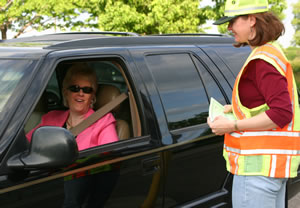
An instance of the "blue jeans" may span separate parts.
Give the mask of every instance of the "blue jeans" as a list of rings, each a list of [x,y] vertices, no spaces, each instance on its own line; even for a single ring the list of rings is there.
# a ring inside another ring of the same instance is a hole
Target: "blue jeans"
[[[285,208],[285,199],[286,185],[287,179],[281,178],[275,178],[260,176],[246,176],[234,175],[233,181],[232,200],[233,208]]]

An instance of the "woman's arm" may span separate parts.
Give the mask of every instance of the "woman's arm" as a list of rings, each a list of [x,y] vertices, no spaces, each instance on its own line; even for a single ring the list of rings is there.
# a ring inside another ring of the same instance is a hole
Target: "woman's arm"
[[[42,126],[41,122],[40,124],[39,124],[31,130],[26,134],[26,137],[29,142],[31,142],[32,136],[32,135],[36,129]]]
[[[209,118],[207,120],[208,124],[212,130],[212,132],[216,134],[217,135],[224,135],[225,133],[229,133],[238,130],[238,131],[249,130],[268,130],[270,129],[277,128],[277,125],[269,118],[265,112],[263,112],[263,113],[247,119],[233,121],[221,116],[216,117],[214,121],[212,123]]]
[[[117,134],[116,130],[115,123],[110,123],[112,124],[107,125],[100,133],[98,141],[98,145],[101,145],[109,143],[115,142],[119,140]]]
[[[103,117],[100,122],[101,122],[101,125],[99,126],[102,126],[98,136],[98,145],[101,145],[118,141],[119,139],[116,130],[116,121],[112,114],[110,113],[109,113]]]
[[[208,123],[211,127],[213,132],[219,135],[222,135],[236,130],[235,124],[240,131],[247,130],[267,130],[279,127],[283,128],[286,125],[291,121],[293,115],[291,102],[287,88],[287,79],[279,73],[273,66],[266,62],[258,59],[250,62],[247,71],[247,73],[246,85],[251,83],[255,85],[254,89],[258,90],[257,96],[261,95],[266,103],[271,108],[265,112],[250,118],[236,121],[236,123],[223,117],[218,117],[212,123],[208,118]],[[252,99],[248,97],[254,94],[249,95],[249,89],[245,88],[246,84],[243,89],[240,90],[240,97],[243,104],[249,108],[253,108],[262,104],[262,101],[257,102],[258,98]],[[225,107],[224,113],[232,111],[232,107],[229,105]]]

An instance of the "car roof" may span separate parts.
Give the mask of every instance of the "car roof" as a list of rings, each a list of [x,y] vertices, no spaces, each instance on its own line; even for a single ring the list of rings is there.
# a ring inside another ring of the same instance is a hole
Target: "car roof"
[[[225,43],[232,42],[232,38],[226,35],[218,34],[207,34],[191,33],[171,34],[153,35],[141,36],[137,33],[125,32],[71,32],[69,33],[56,33],[44,35],[27,37],[4,40],[0,41],[0,43],[9,45],[11,43],[30,43],[38,45],[44,45],[49,48],[70,47],[83,47],[99,46],[103,45],[107,46],[112,45],[112,46],[119,45],[135,45],[164,44],[188,44],[195,43],[193,44],[201,43],[199,44],[208,43]]]
[[[64,33],[55,33],[42,35],[26,37],[4,40],[1,42],[47,42],[50,44],[54,44],[58,42],[63,42],[71,40],[83,39],[88,38],[97,38],[101,37],[101,38],[115,35],[115,36],[119,35],[120,36],[140,36],[136,33],[126,32],[68,32]]]
[[[225,35],[217,34],[198,34],[194,33],[174,34],[153,35],[141,36],[139,34],[127,32],[74,32],[72,33],[58,33],[36,36],[4,40],[0,41],[0,46],[5,46],[9,47],[13,46],[26,47],[39,47],[50,50],[56,50],[80,48],[109,47],[122,46],[120,47],[131,46],[160,45],[189,45],[216,44],[233,43],[233,38],[229,36]]]

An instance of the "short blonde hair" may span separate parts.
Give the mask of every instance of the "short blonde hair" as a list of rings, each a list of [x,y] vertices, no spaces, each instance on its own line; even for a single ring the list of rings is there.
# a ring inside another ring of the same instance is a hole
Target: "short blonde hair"
[[[63,102],[64,106],[69,107],[69,106],[66,99],[66,95],[68,87],[72,84],[72,81],[74,77],[82,77],[87,78],[90,83],[93,90],[92,94],[93,98],[92,97],[93,103],[92,101],[91,107],[96,102],[96,98],[95,96],[98,86],[97,80],[97,76],[94,70],[91,68],[85,63],[75,63],[77,64],[73,64],[68,70],[63,81],[62,86],[63,98]]]

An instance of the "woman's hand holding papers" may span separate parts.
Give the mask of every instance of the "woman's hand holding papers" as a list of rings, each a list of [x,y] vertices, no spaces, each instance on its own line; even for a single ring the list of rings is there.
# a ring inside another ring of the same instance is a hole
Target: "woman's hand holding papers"
[[[225,115],[227,113],[232,113],[232,105],[224,105],[224,111]]]
[[[214,119],[213,123],[208,116],[207,121],[207,122],[210,127],[211,128],[213,133],[217,135],[224,135],[225,133],[229,133],[234,131],[235,129],[235,122],[234,120],[230,120],[226,118],[223,116],[218,116]]]

